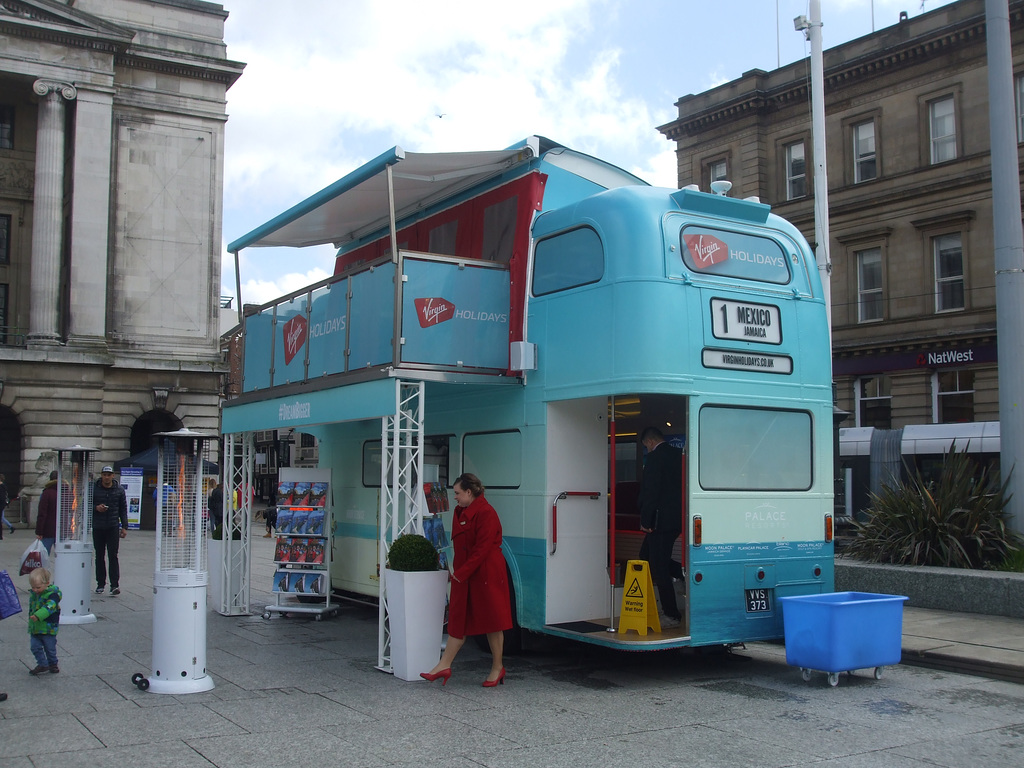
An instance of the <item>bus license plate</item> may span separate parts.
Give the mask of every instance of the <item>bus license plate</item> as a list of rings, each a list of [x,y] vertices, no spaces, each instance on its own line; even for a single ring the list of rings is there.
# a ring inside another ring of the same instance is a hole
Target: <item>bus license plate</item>
[[[746,612],[750,613],[767,612],[771,612],[771,598],[769,589],[745,589]]]

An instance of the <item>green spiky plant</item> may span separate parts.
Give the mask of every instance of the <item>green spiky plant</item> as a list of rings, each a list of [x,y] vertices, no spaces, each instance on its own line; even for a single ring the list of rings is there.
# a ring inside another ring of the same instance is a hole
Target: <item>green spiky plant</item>
[[[910,480],[890,486],[886,484],[878,495],[872,495],[867,521],[855,523],[856,537],[846,550],[852,557],[871,562],[968,568],[996,568],[1022,547],[1022,540],[1005,526],[1006,507],[1010,497],[1007,492],[1009,479],[1001,484],[997,473],[981,467],[965,452],[956,451],[955,443],[946,455],[938,479],[927,482],[920,471],[907,467]]]
[[[395,571],[434,571],[439,569],[439,555],[433,544],[423,536],[418,534],[405,534],[398,537],[392,544],[388,552],[387,561],[387,567]]]

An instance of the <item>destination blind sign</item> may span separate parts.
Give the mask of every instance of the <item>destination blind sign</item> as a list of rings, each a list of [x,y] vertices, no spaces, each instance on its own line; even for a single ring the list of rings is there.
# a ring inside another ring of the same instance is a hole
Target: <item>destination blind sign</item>
[[[744,370],[787,375],[792,373],[793,369],[792,357],[782,355],[774,355],[749,352],[711,349],[705,348],[702,353],[702,362],[705,367],[734,370]]]
[[[714,338],[774,344],[780,344],[782,340],[780,313],[778,306],[744,302],[739,302],[713,298],[711,303],[712,327]]]

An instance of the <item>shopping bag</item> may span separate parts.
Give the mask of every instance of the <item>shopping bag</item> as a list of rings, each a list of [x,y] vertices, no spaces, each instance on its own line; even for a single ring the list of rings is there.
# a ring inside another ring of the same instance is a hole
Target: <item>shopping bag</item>
[[[9,575],[6,570],[0,570],[0,620],[21,612],[21,606],[17,591]]]
[[[31,573],[34,569],[47,566],[48,562],[48,556],[42,543],[39,539],[35,539],[29,546],[22,555],[21,564],[19,575],[25,575]]]

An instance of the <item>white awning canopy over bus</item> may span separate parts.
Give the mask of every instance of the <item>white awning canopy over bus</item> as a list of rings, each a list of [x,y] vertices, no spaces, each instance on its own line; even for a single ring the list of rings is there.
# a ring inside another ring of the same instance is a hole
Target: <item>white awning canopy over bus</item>
[[[519,145],[505,150],[455,153],[411,153],[395,147],[228,245],[228,250],[233,253],[247,247],[270,247],[279,246],[302,247],[325,244],[340,246],[371,234],[406,216],[427,208],[436,201],[448,198],[531,159],[540,154],[540,138],[531,137]],[[389,200],[389,182],[392,188],[393,202]]]

